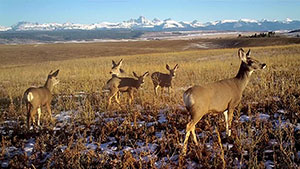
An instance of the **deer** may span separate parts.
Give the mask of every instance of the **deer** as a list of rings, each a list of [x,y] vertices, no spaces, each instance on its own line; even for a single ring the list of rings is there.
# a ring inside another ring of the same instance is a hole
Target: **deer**
[[[132,101],[134,98],[133,93],[134,89],[138,90],[144,83],[144,78],[149,75],[149,72],[145,72],[143,75],[139,76],[134,72],[133,73],[134,77],[138,78],[136,79],[128,77],[116,77],[111,79],[107,82],[106,87],[110,92],[109,93],[108,100],[108,104],[107,108],[109,108],[110,107],[112,98],[114,97],[117,103],[120,104],[119,98],[118,97],[118,93],[120,92],[124,93],[124,92],[128,93],[129,97],[129,105],[131,105]]]
[[[36,111],[38,114],[38,118],[37,125],[40,126],[40,119],[42,111],[41,110],[43,106],[46,106],[48,112],[52,122],[52,114],[50,105],[52,100],[52,93],[54,86],[56,86],[59,82],[60,81],[56,78],[59,72],[59,70],[54,71],[56,72],[51,71],[48,75],[46,82],[45,82],[44,86],[38,87],[31,87],[27,89],[24,93],[23,99],[24,99],[26,105],[27,113],[27,126],[29,130],[31,125],[30,118],[35,126],[35,117]]]
[[[229,130],[233,117],[233,113],[236,106],[241,102],[242,94],[246,87],[250,79],[251,74],[256,70],[265,68],[266,64],[260,62],[254,58],[250,56],[251,53],[250,48],[246,54],[241,47],[238,51],[238,55],[241,61],[240,67],[235,77],[221,80],[216,82],[201,86],[197,85],[191,87],[184,92],[183,96],[183,100],[186,108],[191,116],[191,121],[187,123],[186,128],[186,134],[183,147],[183,154],[186,154],[187,145],[190,132],[192,133],[194,143],[198,146],[197,138],[195,132],[195,126],[201,119],[205,115],[210,113],[214,114],[223,113],[225,117],[226,129],[226,135],[230,137],[231,135],[231,130]]]
[[[175,78],[175,73],[178,68],[179,68],[178,64],[175,65],[173,69],[172,70],[168,64],[166,64],[166,68],[169,72],[169,74],[162,73],[160,72],[156,72],[152,73],[151,77],[154,87],[154,92],[157,97],[157,91],[158,87],[161,87],[161,94],[163,94],[163,90],[164,88],[168,88],[168,92],[170,95],[170,88],[172,88],[172,79]]]
[[[124,70],[122,69],[121,68],[123,61],[123,59],[119,59],[121,60],[117,63],[113,60],[112,61],[112,67],[110,72],[109,72],[112,76],[104,87],[102,88],[103,92],[106,92],[110,90],[108,84],[108,82],[113,83],[115,83],[112,81],[118,81],[118,78],[120,74],[124,73]],[[118,92],[115,97],[119,97],[116,99],[120,98],[120,93]]]

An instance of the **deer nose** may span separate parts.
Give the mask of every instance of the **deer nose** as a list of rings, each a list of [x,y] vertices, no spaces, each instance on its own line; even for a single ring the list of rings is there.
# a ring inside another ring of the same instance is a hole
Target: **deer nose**
[[[261,66],[261,69],[265,69],[266,68],[266,64],[264,62]]]

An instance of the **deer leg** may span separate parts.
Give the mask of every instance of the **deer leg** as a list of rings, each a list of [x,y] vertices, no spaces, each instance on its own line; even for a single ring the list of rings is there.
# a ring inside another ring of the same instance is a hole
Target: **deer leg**
[[[110,90],[110,92],[108,98],[108,102],[107,109],[111,108],[110,107],[112,98],[117,94],[117,90]]]
[[[228,118],[228,110],[227,110],[223,112],[225,117],[226,133],[226,135],[231,136],[229,135],[229,131]]]
[[[50,102],[49,104],[46,104],[46,107],[50,117],[51,123],[53,121],[51,107],[50,106]]]
[[[228,126],[230,129],[228,131],[228,136],[231,136],[231,125],[233,117],[234,108],[229,108],[228,113]]]
[[[37,121],[38,126],[40,126],[40,122],[41,112],[41,105],[40,108],[39,106],[37,110],[38,114],[38,123]]]
[[[198,145],[197,136],[196,138],[195,130],[195,126],[194,126],[191,131],[193,136],[193,140],[196,145]]]
[[[159,86],[157,85],[155,87],[154,85],[154,90],[156,97],[157,95],[157,90]]]
[[[198,121],[196,122],[193,120],[187,124],[186,130],[186,134],[184,142],[183,152],[185,155],[187,148],[188,141],[190,134],[191,130],[192,132],[192,133],[194,140],[196,143],[197,144],[198,144],[197,141],[195,133],[195,131],[191,129],[194,129],[196,124],[197,124]]]
[[[133,91],[131,89],[128,94],[129,94],[129,104],[130,106],[134,97],[133,95]]]
[[[31,105],[27,103],[26,107],[27,105],[27,123],[28,131],[30,128],[30,124],[31,126],[30,121],[31,114],[30,116],[31,109]]]
[[[191,124],[189,123],[191,123],[190,121],[187,125],[186,134],[184,142],[183,152],[182,150],[183,154],[186,154],[187,146],[187,142],[190,135],[190,131],[188,129]]]
[[[193,138],[194,141],[196,145],[198,145],[197,138],[195,132],[195,125],[201,120],[202,116],[201,114],[200,116],[200,113],[195,112],[197,113],[192,113],[192,120],[187,124],[186,131],[187,132],[184,142],[183,152],[185,155],[187,148],[188,140],[190,133],[191,132],[192,132]],[[193,117],[193,114],[196,114],[196,117]]]
[[[114,97],[117,103],[120,104],[119,97],[120,99],[120,94],[121,93],[117,92]]]
[[[170,87],[168,87],[168,93],[170,96],[170,91],[171,91]]]
[[[33,107],[32,106],[30,113],[30,117],[32,120],[33,125],[35,125],[35,114],[37,110],[37,108]],[[29,127],[30,127],[30,126],[29,125]]]
[[[161,87],[161,95],[163,96],[164,91],[164,87]]]
[[[121,97],[121,94],[119,90],[116,95],[116,97],[118,100],[119,101]]]

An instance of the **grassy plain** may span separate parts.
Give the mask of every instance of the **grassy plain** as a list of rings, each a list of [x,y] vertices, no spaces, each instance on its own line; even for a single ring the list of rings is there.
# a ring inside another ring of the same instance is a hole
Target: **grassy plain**
[[[253,47],[256,43],[246,39],[231,48],[213,49],[198,49],[193,47],[195,43],[204,43],[204,40],[184,41],[163,41],[115,43],[71,44],[9,45],[0,45],[0,115],[1,147],[0,161],[2,167],[25,168],[23,167],[48,168],[167,168],[222,168],[225,164],[226,168],[264,168],[268,166],[274,166],[278,168],[298,168],[300,161],[300,85],[300,44],[294,44],[281,45],[280,41],[275,46]],[[240,106],[236,109],[232,126],[233,133],[231,138],[225,137],[225,125],[222,114],[216,117],[206,115],[199,123],[196,130],[200,144],[198,147],[190,140],[186,157],[181,156],[180,152],[185,133],[185,126],[190,118],[183,106],[182,97],[184,90],[195,84],[205,84],[234,76],[237,72],[240,62],[237,56],[237,47],[251,46],[252,56],[267,64],[267,69],[253,74],[244,94]],[[165,68],[166,62],[171,66],[179,64],[171,95],[165,94],[159,97],[155,97],[151,80],[146,78],[145,86],[135,94],[135,103],[127,106],[125,96],[121,96],[121,107],[114,103],[111,110],[106,110],[106,94],[102,92],[102,88],[110,76],[111,60],[118,60],[124,58],[123,68],[126,72],[124,76],[133,77],[132,70],[142,75],[146,70],[151,73],[155,71],[168,72]],[[28,87],[43,85],[49,72],[56,69],[60,69],[59,78],[61,83],[56,87],[52,106],[53,114],[55,121],[50,122],[46,112],[42,117],[42,127],[37,130],[27,131],[25,123],[26,115],[24,106],[21,102],[23,93]],[[233,40],[216,39],[213,44],[229,44],[233,44]]]

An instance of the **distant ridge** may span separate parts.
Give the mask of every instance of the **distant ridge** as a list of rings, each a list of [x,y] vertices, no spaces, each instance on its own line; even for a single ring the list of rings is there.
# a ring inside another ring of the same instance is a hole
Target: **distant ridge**
[[[154,31],[169,31],[176,30],[181,31],[188,30],[207,30],[230,31],[266,31],[287,30],[291,30],[300,29],[300,21],[296,20],[292,20],[288,18],[283,21],[278,21],[260,20],[260,21],[248,19],[232,20],[226,20],[203,23],[196,20],[190,22],[184,21],[177,21],[170,19],[161,20],[156,18],[152,20],[149,20],[141,15],[139,18],[121,22],[114,23],[108,22],[104,22],[92,24],[79,24],[67,22],[62,24],[58,23],[42,23],[44,24],[29,22],[20,22],[10,27],[6,27],[0,26],[0,31],[51,31],[74,30],[131,30]]]

